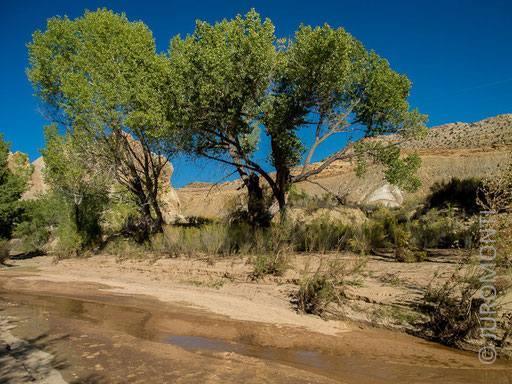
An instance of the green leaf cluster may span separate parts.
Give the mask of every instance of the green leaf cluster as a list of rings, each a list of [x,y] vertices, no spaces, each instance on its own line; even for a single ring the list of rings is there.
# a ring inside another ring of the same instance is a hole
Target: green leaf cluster
[[[23,212],[23,208],[20,202],[21,195],[27,188],[27,177],[24,173],[14,172],[9,168],[8,160],[10,147],[10,143],[3,141],[3,134],[0,134],[0,238],[10,238],[15,224],[21,219]]]

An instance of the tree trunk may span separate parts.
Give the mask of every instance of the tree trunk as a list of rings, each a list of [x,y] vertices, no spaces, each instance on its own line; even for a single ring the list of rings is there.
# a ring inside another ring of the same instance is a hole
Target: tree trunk
[[[155,213],[156,217],[156,219],[154,219],[154,229],[153,227],[154,232],[152,233],[159,233],[163,231],[163,229],[164,221],[162,212],[157,200],[154,198],[151,199],[153,209]]]
[[[260,180],[258,174],[252,173],[247,180],[245,184],[248,190],[248,211],[249,217],[251,224],[256,225],[263,227],[267,227],[270,226],[270,220],[266,214],[266,210],[264,198],[263,190],[260,185]]]
[[[140,240],[149,240],[150,236],[150,235],[154,233],[154,221],[155,221],[151,214],[151,210],[149,205],[148,203],[144,203],[141,207],[141,217],[142,221],[141,230],[142,239]]]
[[[76,231],[81,234],[82,228],[82,223],[79,204],[75,203],[74,204],[74,210]]]
[[[281,215],[280,219],[282,223],[286,218],[286,196],[290,186],[291,176],[289,166],[287,165],[285,156],[283,155],[280,147],[276,141],[272,137],[271,144],[274,158],[276,173],[276,191],[274,191],[274,197],[276,198]]]

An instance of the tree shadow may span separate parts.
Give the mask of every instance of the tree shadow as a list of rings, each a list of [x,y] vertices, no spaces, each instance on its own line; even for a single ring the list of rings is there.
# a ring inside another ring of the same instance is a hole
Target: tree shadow
[[[0,367],[0,384],[6,384],[16,382],[21,378],[26,381],[36,381],[44,379],[49,376],[52,369],[60,371],[69,367],[66,357],[56,346],[58,344],[69,339],[69,334],[56,336],[45,333],[35,337],[18,340],[10,345],[0,340],[0,362],[3,362]],[[93,374],[74,382],[77,383],[100,383],[98,374]],[[51,355],[51,360],[37,356],[38,350]],[[41,361],[37,362],[40,357]]]

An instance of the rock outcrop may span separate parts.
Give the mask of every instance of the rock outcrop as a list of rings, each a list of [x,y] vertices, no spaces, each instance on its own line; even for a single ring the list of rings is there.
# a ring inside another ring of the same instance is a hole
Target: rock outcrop
[[[160,195],[160,202],[163,215],[166,222],[172,222],[178,217],[180,217],[180,202],[178,196],[174,190],[171,183],[171,178],[174,171],[173,165],[169,162],[166,162],[162,170],[159,181],[161,186]],[[45,164],[42,156],[35,160],[30,164],[26,155],[22,155],[26,157],[26,163],[24,167],[31,165],[33,171],[32,171],[29,188],[22,196],[22,200],[29,200],[34,198],[48,190],[48,186],[44,181],[44,172]],[[14,158],[17,154],[9,154],[9,166],[13,169],[21,165],[15,165]]]
[[[36,198],[38,194],[44,193],[48,190],[48,186],[44,181],[44,170],[45,166],[44,161],[42,156],[32,162],[33,170],[31,178],[30,187],[24,194],[21,198],[27,200]]]

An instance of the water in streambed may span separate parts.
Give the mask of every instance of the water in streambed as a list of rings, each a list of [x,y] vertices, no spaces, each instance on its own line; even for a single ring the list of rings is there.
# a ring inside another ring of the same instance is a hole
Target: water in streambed
[[[0,299],[9,300],[32,307],[35,315],[45,313],[52,313],[63,317],[89,321],[101,327],[123,332],[135,337],[185,348],[204,354],[231,353],[268,360],[319,374],[349,383],[512,383],[512,370],[507,368],[490,370],[471,368],[462,369],[422,366],[384,362],[345,355],[337,355],[315,350],[295,349],[263,346],[254,343],[252,337],[219,338],[194,335],[196,317],[188,317],[180,314],[178,322],[188,322],[188,331],[183,334],[172,334],[146,326],[154,314],[151,309],[125,305],[131,299],[123,297],[123,305],[116,305],[82,299],[0,291]],[[174,320],[170,314],[170,321]],[[434,347],[432,353],[436,353]]]

